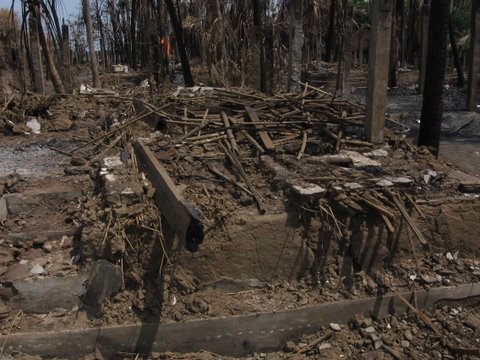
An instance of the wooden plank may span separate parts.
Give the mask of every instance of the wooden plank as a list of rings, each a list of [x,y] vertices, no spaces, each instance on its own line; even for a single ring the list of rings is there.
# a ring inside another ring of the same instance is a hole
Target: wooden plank
[[[147,177],[152,183],[156,190],[155,197],[156,204],[164,217],[175,232],[183,242],[188,250],[194,252],[203,241],[204,235],[204,226],[199,216],[199,212],[194,203],[182,197],[165,168],[161,165],[154,155],[140,140],[135,143],[135,148],[140,167],[146,172]]]
[[[266,149],[271,151],[275,150],[275,145],[272,141],[269,135],[266,131],[258,131],[258,133]],[[252,122],[259,123],[260,121],[256,113],[252,107],[246,106],[245,108],[249,117]],[[256,129],[257,128],[261,127],[259,125],[255,125]]]
[[[408,306],[396,295],[376,296],[378,297],[320,304],[312,307],[273,313],[246,315],[166,324],[152,323],[140,323],[128,325],[47,332],[18,333],[0,337],[0,344],[5,344],[5,354],[17,351],[49,357],[79,357],[92,352],[97,347],[105,357],[114,357],[119,352],[142,353],[172,351],[185,353],[206,350],[223,355],[234,356],[246,356],[255,352],[267,352],[281,349],[287,340],[316,332],[331,322],[346,323],[357,315],[370,316],[381,319],[389,314],[402,314],[408,310]],[[441,301],[458,301],[480,296],[480,282],[454,287],[443,287],[415,292],[419,309],[430,309]],[[400,295],[405,299],[411,299],[414,293],[408,292]]]

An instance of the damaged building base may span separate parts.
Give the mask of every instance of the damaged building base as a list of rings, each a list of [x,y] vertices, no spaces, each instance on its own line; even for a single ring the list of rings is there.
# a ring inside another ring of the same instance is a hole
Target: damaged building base
[[[73,99],[48,98],[50,115],[38,121],[47,130],[50,118],[69,110],[73,128],[65,132],[51,130],[39,135],[13,135],[6,127],[7,140],[25,136],[21,145],[14,141],[6,144],[34,164],[35,154],[51,157],[48,166],[34,173],[6,168],[11,174],[2,179],[2,229],[0,249],[1,296],[0,321],[4,354],[25,353],[47,357],[97,356],[95,351],[106,357],[132,359],[142,353],[159,358],[158,352],[209,352],[230,356],[246,356],[273,351],[304,356],[331,354],[333,347],[343,355],[379,351],[395,359],[412,351],[415,340],[377,336],[386,325],[403,332],[404,323],[391,317],[413,318],[429,333],[425,341],[445,336],[438,348],[448,354],[477,350],[474,340],[478,331],[469,315],[479,297],[480,265],[478,258],[478,179],[435,160],[423,149],[416,149],[401,133],[406,127],[394,122],[386,133],[388,141],[380,147],[362,140],[363,113],[355,106],[306,88],[303,94],[279,94],[269,97],[239,89],[183,88],[153,104],[142,101],[140,89],[134,106],[126,106],[126,97],[95,93]],[[466,332],[465,343],[455,344],[456,326],[441,327],[444,315]],[[344,333],[357,339],[351,347],[338,345]],[[11,107],[5,114],[21,123]]]

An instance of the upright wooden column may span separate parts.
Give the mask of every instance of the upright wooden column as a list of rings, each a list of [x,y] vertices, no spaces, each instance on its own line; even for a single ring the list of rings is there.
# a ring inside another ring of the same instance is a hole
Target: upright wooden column
[[[476,103],[476,97],[478,85],[478,79],[480,55],[480,0],[473,0],[472,3],[471,20],[470,43],[468,67],[468,79],[467,98],[466,105],[467,111],[475,111]]]
[[[66,93],[71,94],[73,93],[71,67],[70,44],[69,29],[67,25],[62,25],[62,74],[65,91]]]
[[[44,78],[43,66],[39,41],[38,27],[36,18],[31,14],[30,14],[28,19],[29,27],[30,46],[32,67],[31,72],[34,87],[34,91],[38,93],[45,93]]]
[[[367,92],[367,108],[365,130],[365,134],[368,140],[375,143],[381,143],[384,139],[384,134],[385,114],[387,90],[389,63],[392,12],[394,0],[373,0],[372,7],[372,18],[371,37],[369,53],[368,79]]]

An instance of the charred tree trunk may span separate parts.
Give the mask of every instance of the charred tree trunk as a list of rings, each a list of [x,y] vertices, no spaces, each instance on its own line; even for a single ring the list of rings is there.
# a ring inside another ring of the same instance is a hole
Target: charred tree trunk
[[[398,0],[398,8],[397,8],[400,18],[399,40],[400,48],[400,65],[402,68],[406,66],[406,56],[405,51],[406,53],[405,34],[405,0]]]
[[[301,81],[302,49],[304,40],[303,25],[302,21],[303,17],[303,0],[289,0],[289,41],[288,64],[288,89],[291,91],[300,91],[301,87],[298,81]]]
[[[473,0],[472,2],[470,39],[469,60],[468,64],[469,68],[468,75],[467,101],[466,103],[467,111],[475,111],[478,83],[478,74],[480,66],[480,0]]]
[[[100,87],[99,73],[98,62],[93,36],[93,30],[91,14],[90,9],[90,4],[89,0],[82,0],[83,15],[86,27],[87,39],[89,49],[90,53],[90,64],[92,73],[93,87]]]
[[[178,50],[181,62],[185,85],[188,86],[194,86],[194,83],[190,68],[190,66],[183,40],[183,33],[177,14],[175,7],[172,0],[165,0],[166,5],[175,34],[177,45]]]
[[[414,64],[417,50],[418,50],[418,46],[416,24],[416,20],[418,17],[418,6],[416,0],[409,0],[409,10],[408,21],[407,30],[408,28],[407,37],[407,60],[410,64]]]
[[[425,81],[419,137],[418,144],[432,148],[436,156],[438,157],[441,125],[443,110],[443,95],[447,50],[447,40],[449,16],[450,0],[434,0],[431,4],[428,50]]]
[[[105,33],[104,25],[101,16],[98,0],[95,0],[95,10],[96,20],[98,25],[98,29],[100,34],[100,45],[101,59],[103,64],[103,68],[106,72],[107,71],[109,66],[108,56],[106,48]]]
[[[392,88],[397,87],[397,79],[396,75],[397,71],[398,53],[397,33],[398,5],[399,1],[397,0],[394,5],[393,10],[391,26],[390,54],[389,63],[389,71],[388,86]]]
[[[69,94],[73,94],[72,78],[71,69],[70,46],[69,27],[66,25],[62,25],[62,70],[65,92]]]
[[[272,88],[271,84],[272,78],[272,72],[268,70],[267,47],[271,43],[273,48],[273,39],[271,39],[272,34],[267,34],[267,28],[265,25],[265,15],[266,7],[265,0],[253,0],[253,17],[255,29],[255,37],[259,47],[260,71],[260,90],[264,93],[271,93]]]
[[[326,62],[331,62],[332,60],[333,47],[334,37],[335,15],[335,10],[336,2],[335,0],[331,0],[330,5],[329,20],[329,24],[326,41],[325,58]]]
[[[136,29],[137,7],[137,0],[132,0],[131,7],[130,29],[131,47],[131,64],[132,68],[136,70],[137,68],[136,46]]]
[[[37,21],[38,35],[43,52],[46,61],[46,65],[50,79],[51,79],[55,92],[61,94],[65,93],[65,90],[59,74],[56,67],[53,55],[46,38],[41,21],[38,8],[36,9],[37,13]]]
[[[42,63],[40,47],[39,42],[39,37],[38,33],[37,20],[33,14],[34,13],[30,13],[29,17],[30,51],[30,58],[31,62],[30,71],[31,77],[33,81],[33,87],[35,92],[41,93],[45,93],[43,66]]]
[[[453,24],[450,15],[449,22],[449,37],[453,55],[454,63],[457,73],[457,86],[462,88],[465,84],[465,79],[464,72],[462,64],[460,60],[458,48],[455,33],[453,26]]]
[[[422,8],[421,13],[421,29],[420,40],[421,44],[419,56],[419,70],[418,93],[423,94],[425,79],[427,60],[428,47],[429,37],[429,17],[430,7],[427,1]]]
[[[340,74],[340,88],[342,96],[343,97],[348,99],[350,96],[350,73],[352,61],[352,51],[351,40],[353,29],[353,0],[348,0],[345,2],[344,15],[344,31],[342,43],[342,53],[339,72]]]

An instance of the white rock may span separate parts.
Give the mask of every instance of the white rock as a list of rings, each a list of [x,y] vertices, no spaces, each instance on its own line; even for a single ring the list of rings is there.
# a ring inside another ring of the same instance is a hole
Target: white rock
[[[390,187],[394,185],[392,181],[385,179],[381,179],[383,180],[379,180],[376,184],[377,186],[386,187]]]
[[[318,348],[319,350],[328,349],[332,347],[330,343],[327,343],[325,342],[321,344],[320,345]]]
[[[382,149],[378,149],[371,151],[372,155],[376,157],[387,157],[389,155],[387,150]]]
[[[41,265],[37,264],[31,269],[30,274],[33,275],[40,275],[45,273],[45,269]]]
[[[329,325],[332,330],[336,331],[340,331],[342,330],[339,324],[335,323],[330,323]]]
[[[32,133],[36,134],[40,134],[41,132],[41,126],[37,119],[35,118],[33,118],[27,122],[26,125],[28,127],[32,130]]]
[[[123,166],[123,162],[121,160],[119,156],[114,156],[110,157],[107,157],[103,159],[104,168],[105,166],[107,169],[111,169],[116,167],[120,167]]]
[[[353,190],[356,189],[362,188],[363,186],[357,183],[353,182],[348,182],[343,185],[345,188]]]
[[[454,258],[452,254],[450,253],[452,252],[447,252],[446,255],[447,260],[452,261],[454,260]]]

